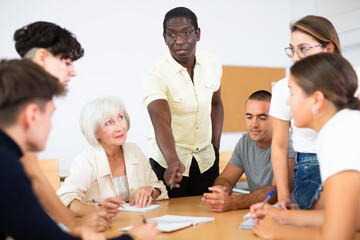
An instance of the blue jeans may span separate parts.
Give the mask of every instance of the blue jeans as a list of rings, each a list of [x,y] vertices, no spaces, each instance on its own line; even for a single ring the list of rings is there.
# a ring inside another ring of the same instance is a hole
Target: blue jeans
[[[312,153],[304,153],[296,152],[295,164],[294,171],[294,192],[295,198],[301,209],[307,209],[311,207],[318,200],[322,187],[320,174],[319,163],[316,154]]]

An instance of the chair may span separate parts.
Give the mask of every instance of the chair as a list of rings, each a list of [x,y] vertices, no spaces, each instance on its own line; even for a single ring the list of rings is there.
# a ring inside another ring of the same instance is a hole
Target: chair
[[[59,167],[58,159],[41,159],[40,161],[39,159],[39,164],[40,168],[44,174],[47,178],[51,185],[54,189],[56,192],[60,187]]]
[[[224,170],[230,159],[232,155],[233,151],[223,151],[219,152],[219,169],[220,175],[223,170]],[[246,179],[245,172],[240,178],[238,181],[239,182],[246,182]]]
[[[219,169],[220,175],[223,170],[224,170],[230,159],[233,151],[222,151],[220,152],[219,153]]]

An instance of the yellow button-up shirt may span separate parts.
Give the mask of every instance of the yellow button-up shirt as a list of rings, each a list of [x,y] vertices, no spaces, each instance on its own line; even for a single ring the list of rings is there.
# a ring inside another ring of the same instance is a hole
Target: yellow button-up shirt
[[[194,71],[193,82],[185,68],[177,62],[173,58],[169,52],[158,62],[153,65],[143,79],[143,103],[146,107],[151,101],[162,99],[167,100],[170,108],[172,121],[171,126],[175,141],[177,154],[181,162],[185,165],[186,169],[183,175],[188,177],[192,158],[194,156],[202,173],[209,169],[213,164],[215,159],[215,155],[213,147],[211,143],[212,134],[211,115],[211,106],[213,94],[220,88],[220,81],[222,74],[222,65],[214,55],[208,52],[202,51],[196,51],[196,61]],[[162,167],[166,168],[167,164],[156,142],[153,128],[151,135],[148,139],[150,153],[150,157],[159,163]]]

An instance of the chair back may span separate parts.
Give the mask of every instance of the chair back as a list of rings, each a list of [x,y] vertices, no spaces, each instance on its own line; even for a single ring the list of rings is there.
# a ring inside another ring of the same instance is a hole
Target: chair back
[[[230,159],[232,155],[233,151],[221,151],[223,152],[219,152],[219,169],[220,175],[223,170],[224,170]],[[244,172],[240,178],[238,181],[238,182],[242,182],[246,181],[246,176]]]
[[[220,152],[219,153],[219,169],[220,173],[224,170],[230,159],[232,155],[232,152],[234,151],[222,151]]]
[[[40,161],[39,159],[39,164],[40,168],[44,174],[47,178],[54,189],[56,192],[60,187],[59,167],[59,164],[58,159],[41,159]]]

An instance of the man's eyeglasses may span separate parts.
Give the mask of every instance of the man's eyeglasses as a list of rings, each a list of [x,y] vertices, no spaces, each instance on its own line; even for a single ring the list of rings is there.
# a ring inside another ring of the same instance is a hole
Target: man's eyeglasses
[[[179,35],[185,40],[189,39],[192,35],[192,33],[197,29],[194,29],[190,31],[186,31],[178,33],[168,32],[165,34],[167,39],[170,41],[173,41],[177,39]]]
[[[323,44],[313,45],[315,46],[304,47],[300,46],[295,49],[293,47],[289,47],[285,48],[285,51],[288,57],[293,58],[295,53],[299,58],[303,58],[306,57],[307,51],[308,50],[312,48],[323,46],[325,45]]]

